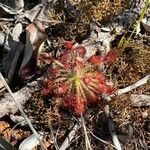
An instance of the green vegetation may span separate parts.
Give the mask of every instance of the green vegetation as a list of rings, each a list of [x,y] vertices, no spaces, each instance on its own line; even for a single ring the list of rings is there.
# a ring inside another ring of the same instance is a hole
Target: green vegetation
[[[149,7],[150,1],[150,0],[147,0],[145,6],[142,11],[138,20],[132,32],[128,38],[127,40],[126,37],[125,37],[127,33],[127,30],[121,39],[118,45],[118,48],[121,53],[122,53],[127,46],[128,46],[131,39],[131,38],[137,29],[139,27],[140,23],[144,17],[144,16],[146,13]],[[129,28],[132,26],[133,22],[131,23]]]

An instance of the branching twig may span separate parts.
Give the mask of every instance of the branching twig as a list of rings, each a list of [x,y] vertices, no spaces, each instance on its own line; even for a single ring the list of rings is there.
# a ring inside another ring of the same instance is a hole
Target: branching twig
[[[16,99],[8,85],[5,80],[1,73],[0,74],[0,78],[8,91],[15,103],[18,109],[21,113],[24,118],[29,126],[31,130],[34,134],[39,142],[43,150],[46,150],[47,149],[40,138],[39,134],[37,133],[32,124],[24,112],[20,104]]]
[[[104,111],[105,109],[105,113],[108,123],[109,130],[112,138],[112,140],[117,150],[122,150],[120,143],[116,134],[115,131],[113,123],[110,118],[109,115],[109,107],[110,106],[106,105]]]

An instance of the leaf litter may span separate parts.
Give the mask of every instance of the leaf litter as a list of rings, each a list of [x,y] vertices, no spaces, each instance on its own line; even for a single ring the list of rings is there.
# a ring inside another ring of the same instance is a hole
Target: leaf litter
[[[90,130],[94,135],[108,142],[107,144],[100,142],[88,133],[91,143],[92,149],[113,149],[112,142],[103,110],[103,106],[107,104],[110,106],[110,111],[111,119],[113,120],[116,133],[121,143],[122,149],[144,149],[149,142],[148,140],[149,134],[149,111],[148,107],[139,107],[141,108],[133,107],[130,103],[129,98],[131,94],[144,94],[149,95],[149,86],[146,84],[128,93],[115,97],[109,102],[102,100],[101,104],[98,108],[93,105],[90,106],[89,110],[85,116],[86,128]],[[113,15],[106,9],[111,7],[107,4],[96,1],[92,3],[92,10],[89,15],[88,11],[90,6],[89,0],[84,0],[82,4],[75,6],[82,12],[82,16],[79,17],[76,13],[68,14],[68,10],[62,6],[63,2],[59,1],[56,6],[60,7],[56,12],[50,11],[48,19],[54,21],[49,26],[48,35],[51,42],[51,46],[50,50],[47,46],[47,49],[51,51],[52,49],[57,50],[64,39],[69,40],[75,38],[80,42],[87,37],[89,33],[88,26],[89,17],[99,18],[101,22],[107,22]],[[52,99],[41,95],[39,91],[31,95],[30,101],[25,104],[24,109],[27,115],[33,119],[33,123],[37,131],[45,131],[44,142],[48,149],[55,149],[54,142],[49,134],[50,132],[50,124],[53,128],[53,133],[59,146],[61,145],[76,123],[77,119],[69,110],[63,107],[61,99],[56,98]],[[136,39],[132,39],[130,44],[124,51],[123,55],[118,54],[117,61],[110,66],[106,68],[106,78],[112,81],[117,88],[123,88],[139,80],[149,73],[149,38],[149,34],[144,37],[139,37]],[[23,67],[29,63],[29,58],[34,58],[34,62],[27,66],[27,70],[31,70],[31,74],[27,75],[28,79],[34,75],[36,70],[39,50],[39,45],[46,40],[41,33],[38,34],[38,28],[36,28],[36,32],[32,32],[29,28],[34,26],[36,24],[33,20],[37,14],[36,11],[41,9],[41,5],[37,5],[35,11],[26,11],[25,16],[33,23],[28,26],[26,31],[24,27],[24,32],[30,31],[31,35],[22,36],[22,39],[19,39],[19,43],[23,43],[25,45],[24,54],[25,59],[23,59],[19,68],[16,68],[16,64],[18,64],[18,58],[13,62],[12,68],[7,70],[13,80],[14,75],[13,71],[16,69],[22,79],[26,78],[26,75],[20,73]],[[19,125],[15,127],[16,123],[11,120],[8,115],[0,119],[0,135],[16,147],[18,147],[23,139],[28,138],[31,133],[27,126],[23,127],[19,126]],[[80,127],[70,144],[69,149],[84,149],[85,142],[83,129]],[[21,11],[24,6],[23,2],[18,4],[13,4],[14,7],[4,9],[2,4],[0,6],[7,14],[16,15],[16,11],[13,10]],[[13,44],[17,42],[20,34],[18,30],[14,32],[15,29],[10,22],[11,30],[7,32],[13,37]],[[117,14],[121,7],[117,7],[119,9],[114,11],[114,15]],[[111,3],[112,9],[116,9],[116,6]],[[4,41],[2,37],[1,44],[0,46],[4,44]],[[12,35],[13,33],[18,34],[14,38]],[[33,43],[36,37],[38,42]],[[50,52],[50,56],[53,55],[54,52]],[[43,21],[48,21],[47,18],[43,20],[39,17]],[[33,37],[34,40],[27,41]],[[102,17],[96,15],[100,13]],[[70,21],[74,21],[70,26]],[[79,18],[82,17],[82,23]],[[2,97],[4,90],[0,95]],[[98,8],[102,6],[102,10]],[[21,115],[18,111],[17,115]],[[35,149],[39,149],[38,145]],[[67,16],[67,19],[62,17]],[[46,63],[41,60],[41,63]],[[101,10],[105,12],[98,12]],[[65,21],[68,23],[61,23]],[[56,22],[61,25],[55,24]],[[69,7],[69,9],[75,9]],[[40,39],[41,35],[42,42]]]

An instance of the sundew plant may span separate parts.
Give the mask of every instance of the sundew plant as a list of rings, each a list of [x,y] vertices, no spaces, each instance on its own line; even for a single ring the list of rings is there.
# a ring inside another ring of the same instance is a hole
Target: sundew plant
[[[64,52],[57,59],[52,59],[52,64],[48,72],[48,77],[46,81],[45,82],[45,86],[42,92],[43,95],[49,95],[61,98],[63,102],[64,106],[70,109],[78,116],[85,112],[85,107],[86,107],[92,103],[96,103],[95,104],[99,102],[99,96],[102,94],[110,94],[114,92],[114,88],[106,84],[105,76],[102,72],[98,71],[98,66],[102,64],[107,65],[111,63],[116,59],[116,55],[114,51],[112,51],[108,52],[105,56],[97,55],[91,56],[90,58],[86,59],[84,58],[86,51],[85,47],[78,45],[79,46],[74,46],[74,42],[66,41],[64,43]]]

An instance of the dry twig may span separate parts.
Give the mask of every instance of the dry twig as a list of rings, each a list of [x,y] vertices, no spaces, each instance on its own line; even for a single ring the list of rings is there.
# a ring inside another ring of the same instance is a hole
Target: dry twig
[[[39,134],[37,133],[32,124],[24,112],[19,102],[18,102],[16,98],[12,92],[4,78],[0,72],[0,78],[8,91],[16,105],[18,109],[21,113],[24,118],[29,126],[31,130],[34,134],[39,142],[43,150],[46,150],[47,149],[40,138]]]
[[[29,100],[32,94],[33,93],[41,88],[38,85],[39,80],[40,80],[43,78],[41,77],[36,80],[26,85],[26,86],[14,93],[13,94],[17,100],[20,104],[21,105],[22,105],[27,101]],[[14,113],[19,109],[16,106],[15,102],[12,99],[9,93],[5,93],[3,98],[1,98],[0,103],[0,118],[9,113]]]
[[[109,96],[103,96],[104,99],[108,101],[111,101],[111,97],[113,97],[117,95],[121,95],[125,93],[129,92],[134,89],[138,88],[138,87],[143,85],[146,84],[149,80],[150,79],[150,75],[148,75],[146,76],[140,80],[133,84],[125,88],[117,90],[115,93]]]
[[[147,83],[150,78],[150,75],[148,75],[146,76],[137,82],[125,88],[121,89],[120,88],[117,92],[117,95],[120,95],[128,92],[138,87]]]

